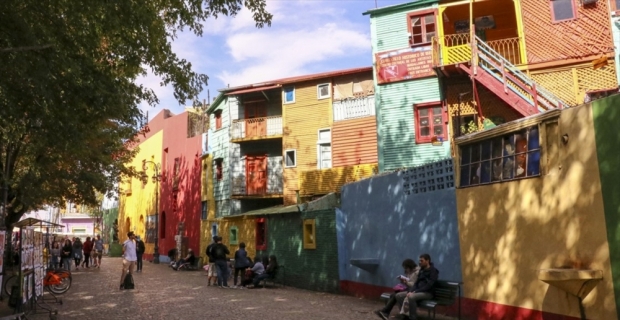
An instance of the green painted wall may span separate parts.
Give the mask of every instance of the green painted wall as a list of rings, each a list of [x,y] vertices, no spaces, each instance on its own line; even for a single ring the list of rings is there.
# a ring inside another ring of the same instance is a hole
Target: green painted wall
[[[620,95],[615,95],[599,100],[593,101],[593,116],[597,153],[599,164],[601,186],[603,198],[608,240],[612,270],[616,307],[618,311],[618,317],[620,320],[620,183],[620,171],[619,167],[620,161],[620,132],[617,127],[620,122]]]
[[[339,287],[338,254],[337,246],[335,210],[327,210],[267,216],[267,228],[268,246],[266,251],[258,251],[262,255],[269,255],[274,254],[278,259],[279,264],[284,266],[286,285],[309,290],[328,292],[337,292]],[[302,223],[303,219],[315,219],[317,249],[303,249],[303,234]]]

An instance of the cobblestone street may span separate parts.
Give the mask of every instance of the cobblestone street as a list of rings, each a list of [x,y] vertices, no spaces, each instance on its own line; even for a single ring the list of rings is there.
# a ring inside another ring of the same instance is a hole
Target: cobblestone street
[[[206,273],[202,271],[174,271],[165,264],[155,265],[145,261],[143,273],[134,273],[135,290],[119,290],[121,267],[121,258],[104,258],[101,269],[82,269],[73,272],[73,283],[71,289],[62,296],[63,305],[53,305],[58,311],[58,319],[229,319],[259,319],[263,320],[308,319],[379,319],[372,311],[382,306],[380,302],[339,295],[300,290],[291,287],[241,290],[242,289],[222,289],[207,285]],[[28,315],[29,319],[48,319],[47,314]]]

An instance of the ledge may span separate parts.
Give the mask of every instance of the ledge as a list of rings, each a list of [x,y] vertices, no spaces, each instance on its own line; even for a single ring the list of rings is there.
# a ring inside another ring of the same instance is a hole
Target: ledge
[[[359,259],[350,259],[350,264],[354,266],[369,272],[375,272],[379,265],[379,261],[378,259],[368,258],[361,258]]]

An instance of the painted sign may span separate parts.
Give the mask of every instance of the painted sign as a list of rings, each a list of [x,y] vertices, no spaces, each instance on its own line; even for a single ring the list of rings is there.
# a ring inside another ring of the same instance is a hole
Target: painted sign
[[[377,78],[378,84],[388,83],[426,77],[435,76],[435,72],[432,68],[432,53],[431,46],[425,46],[423,47],[409,48],[379,53],[375,54]]]

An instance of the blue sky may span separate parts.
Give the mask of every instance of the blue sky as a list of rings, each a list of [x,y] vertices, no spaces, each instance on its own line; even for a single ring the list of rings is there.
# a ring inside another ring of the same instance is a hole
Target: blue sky
[[[370,38],[369,16],[361,14],[369,9],[380,7],[409,2],[405,0],[337,0],[324,1],[320,0],[267,0],[267,10],[274,15],[271,27],[257,29],[249,11],[244,10],[235,17],[222,17],[206,21],[203,37],[198,37],[190,32],[182,33],[173,43],[173,50],[181,57],[191,62],[195,71],[209,75],[209,84],[199,98],[206,99],[208,89],[212,100],[218,94],[217,90],[229,86],[236,86],[285,77],[358,67],[370,66],[372,62]],[[160,104],[154,107],[143,104],[140,109],[148,111],[150,119],[164,108],[170,109],[175,114],[181,113],[184,108],[175,100],[169,87],[161,87],[159,78],[150,74],[137,80],[154,90],[160,99]]]

